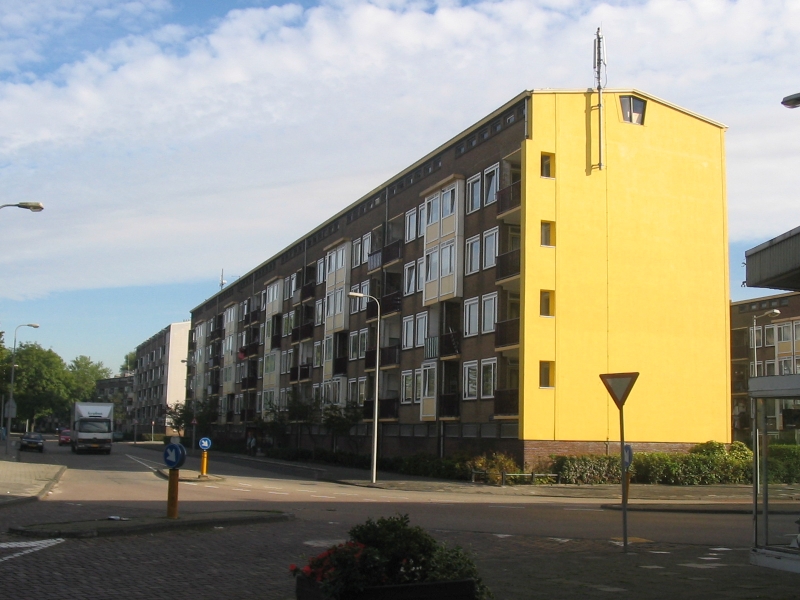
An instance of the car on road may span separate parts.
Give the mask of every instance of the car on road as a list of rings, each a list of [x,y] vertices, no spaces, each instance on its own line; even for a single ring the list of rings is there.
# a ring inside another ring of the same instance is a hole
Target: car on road
[[[114,431],[112,435],[112,438],[114,442],[119,442],[123,441],[124,437],[124,436],[123,432],[119,431]]]
[[[68,445],[71,443],[71,430],[67,429],[62,429],[59,433],[58,444],[59,446]]]
[[[43,452],[44,448],[44,439],[41,433],[29,432],[23,435],[20,442],[20,450],[30,448],[39,450],[39,452]]]

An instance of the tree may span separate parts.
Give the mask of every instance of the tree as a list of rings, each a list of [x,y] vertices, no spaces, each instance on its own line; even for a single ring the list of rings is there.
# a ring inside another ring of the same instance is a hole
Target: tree
[[[123,374],[131,372],[135,369],[136,363],[136,350],[132,350],[126,354],[122,363],[119,369],[119,374]]]
[[[352,429],[359,424],[363,418],[363,407],[359,405],[356,401],[349,401],[343,406],[331,404],[325,407],[322,416],[322,422],[332,437],[333,449],[337,450],[337,443],[339,438],[347,438],[351,445],[351,450],[358,453],[360,450],[359,438],[351,436]]]
[[[64,362],[58,354],[51,350],[45,350],[37,343],[27,344],[22,343],[17,349],[15,361],[18,366],[15,371],[14,396],[17,404],[17,417],[23,419],[33,419],[50,414],[65,414],[69,412],[70,404],[70,385],[71,377]]]
[[[72,360],[67,369],[70,375],[69,383],[70,399],[74,402],[87,402],[93,400],[95,396],[96,382],[101,379],[105,379],[111,377],[112,373],[110,369],[104,366],[102,362],[95,363],[87,356],[81,355]]]

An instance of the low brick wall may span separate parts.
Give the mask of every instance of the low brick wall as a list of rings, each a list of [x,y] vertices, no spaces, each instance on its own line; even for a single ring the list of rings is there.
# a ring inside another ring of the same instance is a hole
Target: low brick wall
[[[543,441],[527,440],[522,442],[525,463],[533,464],[554,455],[608,454],[613,455],[619,455],[620,449],[618,441],[605,442],[597,441]],[[691,443],[645,442],[628,442],[635,452],[659,452],[684,453],[697,444]]]

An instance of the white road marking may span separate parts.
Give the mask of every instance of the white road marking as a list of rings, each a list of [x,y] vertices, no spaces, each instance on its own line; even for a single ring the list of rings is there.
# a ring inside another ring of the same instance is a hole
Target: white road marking
[[[513,537],[512,536],[511,534],[492,534],[495,536],[502,539],[503,538]]]
[[[137,462],[143,466],[154,471],[158,470],[157,469],[145,463],[144,461],[137,458],[133,456],[129,455],[126,454],[127,457]],[[150,462],[155,462],[153,461],[147,461]]]
[[[252,484],[248,484],[243,482],[238,482],[238,484],[243,486],[252,487]]]
[[[284,495],[288,495],[288,493],[286,492],[279,492],[271,491],[267,493],[269,494]]]
[[[569,511],[576,511],[595,512],[603,512],[603,509],[583,508],[565,508],[562,510]]]
[[[689,568],[706,569],[711,569],[728,566],[727,565],[716,563],[685,563],[677,565]]]
[[[720,560],[720,558],[716,557],[699,557],[698,556],[699,560],[704,560],[711,561]]]
[[[522,506],[504,505],[489,505],[490,508],[497,508],[518,509],[523,509],[526,507]]]
[[[670,552],[668,551],[649,551],[649,553],[656,554],[670,554]]]
[[[336,499],[335,498],[334,496],[315,495],[310,496],[313,498]]]
[[[345,542],[345,540],[338,539],[336,540],[311,540],[303,542],[304,545],[308,545],[312,547],[323,548],[329,548]]]
[[[339,492],[339,495],[348,496],[357,496],[360,494],[353,493],[349,493]]]
[[[728,551],[732,550],[730,548],[722,547],[717,547],[713,548],[710,548],[710,550],[715,551]]]
[[[283,487],[269,486],[264,486],[265,489],[283,489]]]
[[[240,488],[233,488],[232,491],[238,491],[251,492],[251,490],[244,489]]]
[[[569,538],[562,538],[550,537],[549,540],[558,542],[559,543],[566,543],[572,540]]]
[[[0,543],[0,549],[7,548],[21,548],[22,550],[13,554],[0,558],[0,562],[8,560],[56,545],[65,541],[62,537],[54,539],[39,540],[30,542],[14,542]]]
[[[663,566],[651,565],[640,565],[641,568],[648,569],[661,569],[665,568]]]
[[[200,484],[197,483],[187,482],[183,482],[183,484],[188,485],[196,486]]]
[[[206,485],[205,487],[209,488],[218,489],[218,486],[216,486]]]

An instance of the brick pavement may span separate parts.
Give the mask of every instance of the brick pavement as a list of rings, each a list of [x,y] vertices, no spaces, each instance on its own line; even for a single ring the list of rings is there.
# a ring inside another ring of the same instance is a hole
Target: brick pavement
[[[58,480],[65,469],[64,466],[40,464],[25,462],[13,462],[6,460],[0,460],[0,507],[8,504],[26,500],[46,494],[50,487]]]

